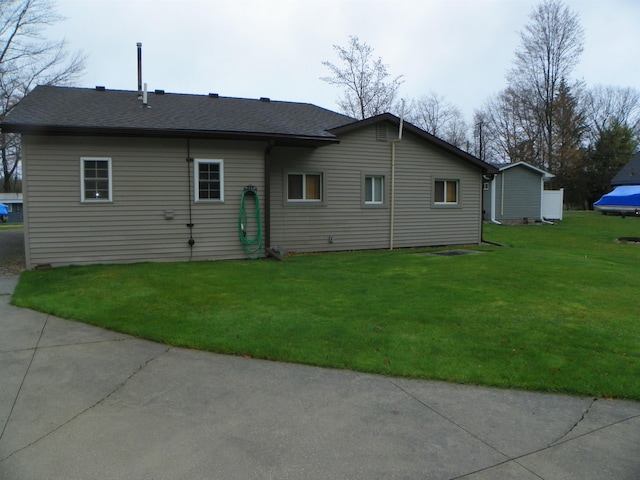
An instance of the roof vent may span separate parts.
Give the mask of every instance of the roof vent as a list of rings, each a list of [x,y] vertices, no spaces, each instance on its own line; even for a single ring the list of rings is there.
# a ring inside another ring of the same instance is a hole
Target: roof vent
[[[217,93],[209,93],[208,96],[212,98],[218,98],[219,96],[219,94]]]
[[[96,86],[95,89],[97,91],[104,91],[106,90],[105,86]]]
[[[160,95],[164,95],[165,93],[165,91],[161,89],[157,89],[153,92],[156,94]]]
[[[380,123],[376,125],[376,140],[379,141],[386,141],[388,140],[388,136],[387,125],[382,123]]]
[[[260,97],[260,101],[265,102],[270,102],[270,98],[266,97]]]

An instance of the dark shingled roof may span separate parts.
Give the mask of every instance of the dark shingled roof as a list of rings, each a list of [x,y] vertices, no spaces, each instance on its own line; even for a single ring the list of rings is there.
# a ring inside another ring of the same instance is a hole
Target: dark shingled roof
[[[99,87],[95,89],[46,86],[38,86],[11,111],[0,125],[3,131],[26,134],[67,135],[103,135],[251,140],[269,141],[276,145],[297,146],[320,146],[339,142],[337,135],[384,121],[399,127],[400,119],[388,112],[361,121],[311,104],[253,99],[232,98],[215,95],[192,95],[157,92],[149,93],[146,107],[136,91],[109,90]],[[486,172],[494,174],[498,170],[471,155],[405,121],[404,128],[431,144],[479,167]]]
[[[632,158],[613,178],[611,182],[611,186],[640,185],[640,152],[637,152]]]
[[[148,94],[147,108],[143,105],[137,91],[131,91],[44,86],[38,86],[19,103],[7,116],[1,126],[4,131],[27,134],[74,134],[191,137],[261,140],[271,140],[278,144],[295,145],[320,145],[337,142],[337,138],[327,130],[357,121],[349,117],[311,104],[275,101],[267,99],[246,99],[223,97],[215,95],[193,95],[166,93],[159,91]]]

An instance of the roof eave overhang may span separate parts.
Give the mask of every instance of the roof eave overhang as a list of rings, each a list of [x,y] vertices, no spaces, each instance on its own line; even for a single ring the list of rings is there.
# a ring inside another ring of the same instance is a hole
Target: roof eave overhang
[[[522,161],[518,162],[499,167],[499,171],[504,171],[513,168],[517,166],[522,166],[539,174],[547,180],[555,177],[555,175],[551,173],[541,169]]]
[[[265,141],[270,142],[277,146],[293,146],[316,147],[339,143],[339,139],[333,135],[329,136],[321,136],[252,132],[197,130],[165,129],[123,128],[116,128],[53,126],[19,125],[4,122],[0,127],[5,133],[18,133],[24,135],[76,136],[138,137],[155,138],[193,138],[220,140]]]

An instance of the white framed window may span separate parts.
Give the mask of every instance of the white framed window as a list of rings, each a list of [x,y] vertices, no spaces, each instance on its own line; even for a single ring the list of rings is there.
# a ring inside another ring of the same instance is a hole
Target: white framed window
[[[384,176],[378,175],[365,175],[364,180],[364,201],[365,205],[382,205],[384,202]]]
[[[434,187],[434,204],[439,205],[458,205],[458,194],[459,180],[435,180]]]
[[[194,186],[195,184],[194,193],[196,202],[224,202],[224,162],[220,159],[213,160],[203,159],[194,159]]]
[[[112,163],[111,158],[82,157],[80,161],[81,173],[81,201],[89,203],[100,202],[112,202]]]
[[[317,173],[287,173],[287,200],[290,202],[323,202],[323,177],[322,173]]]

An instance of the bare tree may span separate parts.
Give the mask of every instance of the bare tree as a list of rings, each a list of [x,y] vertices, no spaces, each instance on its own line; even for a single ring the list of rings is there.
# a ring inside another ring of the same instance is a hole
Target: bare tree
[[[586,91],[584,98],[584,107],[589,125],[590,143],[595,144],[605,130],[611,127],[614,122],[626,125],[634,132],[636,139],[640,142],[640,91],[631,87],[620,87],[598,85]]]
[[[468,129],[461,111],[454,105],[446,101],[445,98],[434,92],[431,92],[410,104],[406,117],[407,119],[424,130],[460,148],[464,147],[467,142],[467,133]]]
[[[521,100],[528,102],[528,109],[535,114],[541,136],[542,145],[540,149],[542,166],[548,167],[554,152],[554,129],[555,113],[554,104],[562,79],[568,79],[573,69],[578,63],[583,50],[584,34],[577,14],[572,12],[559,0],[543,0],[533,11],[530,16],[530,22],[520,34],[521,46],[516,52],[514,67],[508,75],[509,84],[515,91],[527,93]]]
[[[525,93],[512,88],[507,88],[494,97],[487,100],[482,108],[475,113],[475,117],[482,122],[483,144],[483,156],[489,161],[503,163],[523,161],[537,166],[541,164],[538,140],[540,136],[539,129],[535,116],[528,106]]]
[[[55,11],[55,3],[51,0],[0,0],[0,120],[4,119],[14,106],[37,84],[56,85],[69,85],[76,81],[84,70],[85,56],[81,51],[70,56],[66,50],[65,40],[51,41],[43,36],[44,30],[49,26],[63,20]],[[2,133],[0,140],[0,148],[4,191],[11,191],[11,179],[17,172],[20,159],[19,143],[14,135]]]
[[[355,118],[363,119],[392,110],[399,87],[402,83],[402,75],[389,79],[388,66],[384,64],[380,58],[374,59],[373,54],[373,48],[360,40],[357,36],[350,36],[347,48],[337,45],[333,46],[342,63],[338,65],[327,61],[321,63],[330,70],[331,76],[321,77],[321,80],[344,88],[344,96],[337,102],[343,112]]]

